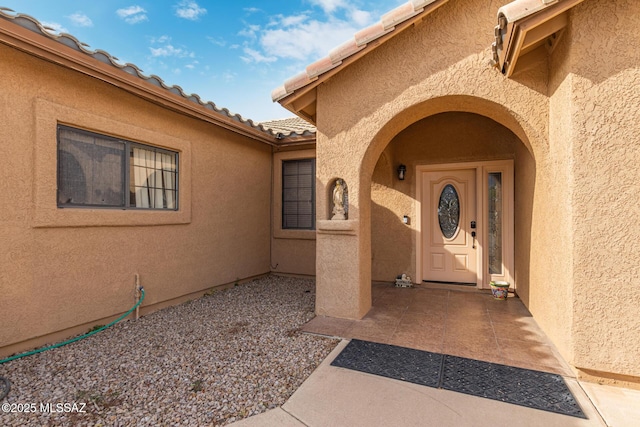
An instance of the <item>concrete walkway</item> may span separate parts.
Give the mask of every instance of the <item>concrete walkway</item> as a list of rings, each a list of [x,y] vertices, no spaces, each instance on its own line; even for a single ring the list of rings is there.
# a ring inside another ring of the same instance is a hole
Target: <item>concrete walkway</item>
[[[593,426],[634,427],[640,425],[640,391],[588,384],[582,384],[573,378],[565,377],[566,382],[588,419],[582,419],[519,406],[445,390],[432,388],[331,366],[333,360],[347,344],[344,339],[282,407],[230,424],[235,427],[340,426],[453,426],[457,427],[474,426],[570,427]]]

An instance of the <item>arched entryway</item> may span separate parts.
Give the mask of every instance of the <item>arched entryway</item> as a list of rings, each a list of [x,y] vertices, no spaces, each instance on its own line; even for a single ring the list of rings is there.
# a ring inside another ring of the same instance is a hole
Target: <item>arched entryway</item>
[[[494,120],[476,113],[449,111],[428,116],[413,123],[397,134],[385,147],[373,169],[371,181],[371,276],[373,281],[391,281],[399,274],[409,274],[416,283],[424,281],[465,283],[486,289],[490,280],[505,280],[515,285],[514,234],[514,171],[517,164],[527,174],[535,169],[532,156],[513,132]],[[524,180],[520,177],[518,198],[520,202],[534,190],[530,186],[534,179]],[[518,218],[527,224],[526,212],[518,212]],[[520,226],[520,243],[525,240]],[[400,177],[398,169],[406,170]]]
[[[529,263],[533,202],[536,178],[536,165],[530,142],[535,133],[504,107],[483,99],[465,96],[451,96],[428,101],[401,113],[383,127],[371,143],[362,163],[362,195],[367,194],[368,200],[361,200],[363,208],[369,202],[370,214],[362,217],[370,219],[371,281],[392,281],[400,274],[409,274],[415,284],[427,280],[450,282],[466,282],[485,289],[491,280],[507,280],[515,287],[526,303],[529,292]],[[472,195],[465,203],[475,202],[474,213],[460,212],[459,223],[451,236],[454,240],[462,235],[471,249],[469,257],[453,254],[449,264],[435,265],[442,257],[427,247],[434,236],[442,236],[440,225],[435,212],[444,188],[460,193],[461,189],[454,181],[461,176],[472,174],[472,181],[466,182]],[[455,263],[457,258],[459,264],[454,269],[464,266],[475,269],[471,278],[432,274],[427,272]],[[403,179],[399,179],[398,168],[402,165],[406,170]],[[428,188],[430,180],[435,182],[434,188]],[[501,224],[496,231],[496,215]],[[396,129],[393,135],[387,133],[389,129]]]
[[[529,141],[547,141],[539,130],[503,105],[481,98],[465,95],[451,95],[420,102],[397,113],[386,122],[376,125],[375,129],[353,129],[358,144],[318,140],[319,195],[328,195],[333,176],[342,176],[349,184],[349,218],[345,221],[331,221],[328,198],[318,198],[318,212],[326,212],[325,219],[317,219],[317,245],[316,249],[317,283],[316,314],[355,319],[362,318],[371,308],[371,279],[393,280],[399,273],[408,272],[416,280],[417,234],[415,228],[415,216],[420,210],[416,195],[416,171],[418,166],[452,163],[509,160],[513,162],[514,200],[514,251],[516,255],[512,274],[521,294],[527,295],[533,196],[536,179],[536,166]],[[405,180],[397,179],[397,168],[401,162],[407,167]],[[384,187],[384,203],[377,203],[380,186]],[[371,135],[364,146],[362,138],[364,130]],[[405,215],[409,216],[409,224],[402,223]],[[340,150],[349,150],[348,156]]]

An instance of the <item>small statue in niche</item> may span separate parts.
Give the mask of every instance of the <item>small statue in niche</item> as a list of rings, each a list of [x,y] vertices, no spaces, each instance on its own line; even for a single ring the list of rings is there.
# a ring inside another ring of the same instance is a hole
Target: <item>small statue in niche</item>
[[[333,215],[332,220],[346,220],[344,202],[344,187],[342,178],[335,181],[335,186],[333,192],[333,202],[334,206],[332,211]]]

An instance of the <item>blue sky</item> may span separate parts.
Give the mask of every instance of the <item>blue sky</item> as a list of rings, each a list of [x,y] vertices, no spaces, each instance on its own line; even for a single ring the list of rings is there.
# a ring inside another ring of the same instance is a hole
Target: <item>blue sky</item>
[[[104,0],[100,1],[72,0],[0,0],[0,5],[31,16],[57,31],[71,34],[91,48],[105,50],[122,61],[135,64],[147,75],[154,74],[162,78],[166,84],[181,86],[186,93],[196,93],[204,100],[256,121],[290,117],[291,113],[271,101],[271,91],[312,62],[327,55],[330,49],[349,39],[358,30],[379,21],[381,15],[408,0],[270,0],[266,1],[234,0],[223,1],[187,0]]]

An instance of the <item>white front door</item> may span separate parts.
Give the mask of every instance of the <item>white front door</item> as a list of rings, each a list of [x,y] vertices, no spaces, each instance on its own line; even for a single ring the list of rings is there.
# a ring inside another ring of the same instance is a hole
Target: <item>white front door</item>
[[[457,170],[441,170],[425,172],[421,176],[422,199],[423,207],[421,216],[423,243],[422,258],[422,280],[429,281],[476,284],[478,275],[478,260],[476,240],[476,169],[461,169]]]

